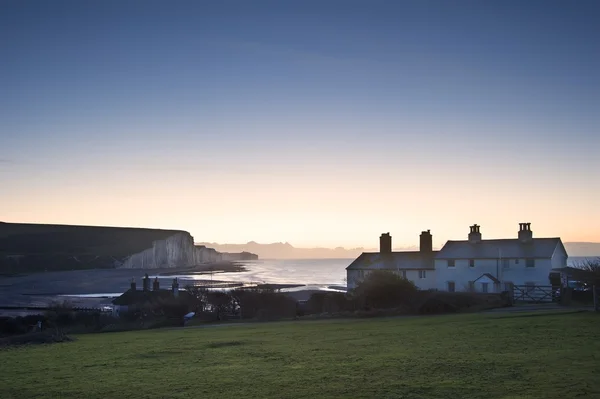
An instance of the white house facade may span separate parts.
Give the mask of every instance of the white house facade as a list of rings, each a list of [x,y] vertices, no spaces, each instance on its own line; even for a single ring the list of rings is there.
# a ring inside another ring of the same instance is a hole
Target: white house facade
[[[560,238],[533,238],[530,223],[521,223],[516,238],[483,240],[478,224],[471,226],[467,241],[447,241],[440,251],[431,251],[431,235],[429,231],[421,233],[421,250],[416,252],[392,252],[389,233],[380,238],[381,248],[379,253],[364,253],[347,268],[348,289],[354,288],[358,282],[372,270],[379,269],[391,270],[414,282],[419,289],[434,289],[453,292],[472,291],[491,293],[509,290],[511,285],[534,286],[550,286],[549,276],[552,270],[566,267],[568,256]]]

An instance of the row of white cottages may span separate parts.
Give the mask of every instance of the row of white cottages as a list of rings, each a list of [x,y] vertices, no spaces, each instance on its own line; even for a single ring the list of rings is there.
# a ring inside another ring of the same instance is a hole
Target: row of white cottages
[[[560,238],[533,238],[530,223],[521,223],[517,238],[483,240],[479,225],[470,226],[469,240],[455,241],[447,241],[441,250],[433,251],[431,230],[423,231],[420,236],[420,250],[393,252],[390,233],[382,234],[380,238],[380,251],[373,253],[363,253],[347,267],[347,285],[350,290],[372,270],[389,270],[410,280],[420,289],[434,289],[453,292],[458,291],[497,292],[508,290],[511,285],[521,285],[529,287],[550,285],[549,277],[551,270],[566,267],[568,255]]]

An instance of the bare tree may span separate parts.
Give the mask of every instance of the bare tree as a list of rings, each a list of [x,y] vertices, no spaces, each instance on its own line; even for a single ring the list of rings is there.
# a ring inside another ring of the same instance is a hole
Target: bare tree
[[[586,272],[582,275],[582,279],[587,283],[591,284],[600,285],[600,257],[594,259],[588,259],[576,265],[576,267]]]

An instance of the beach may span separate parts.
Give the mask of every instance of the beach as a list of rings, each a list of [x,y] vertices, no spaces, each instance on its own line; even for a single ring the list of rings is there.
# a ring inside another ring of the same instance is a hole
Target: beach
[[[67,300],[77,307],[97,307],[110,305],[112,299],[129,289],[132,279],[136,282],[137,289],[142,289],[142,280],[147,273],[151,279],[158,277],[162,289],[170,288],[174,278],[178,278],[181,289],[188,285],[220,287],[224,289],[251,285],[247,278],[243,278],[247,271],[243,263],[235,262],[221,262],[194,267],[157,269],[99,269],[46,272],[0,277],[0,309],[0,313],[12,315],[19,310],[9,308],[45,307],[55,301]],[[296,283],[284,283],[260,281],[253,285],[282,291],[297,300],[307,300],[312,293],[328,289],[327,285],[320,285]]]

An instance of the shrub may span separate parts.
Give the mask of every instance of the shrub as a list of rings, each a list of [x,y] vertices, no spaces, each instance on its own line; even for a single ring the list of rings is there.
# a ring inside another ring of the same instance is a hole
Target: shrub
[[[61,333],[39,332],[37,333],[28,334],[13,336],[9,337],[0,339],[0,347],[5,347],[21,345],[32,344],[44,344],[64,342],[68,342],[73,341],[73,339]]]
[[[419,307],[418,312],[420,314],[430,314],[451,313],[455,313],[458,311],[458,307],[439,297],[431,297],[426,299],[424,303]]]
[[[257,318],[261,320],[272,320],[284,318],[291,318],[296,316],[296,301],[293,299],[283,294],[274,292],[272,290],[250,289],[235,289],[230,294],[239,308],[240,314],[242,318],[249,319]]]
[[[210,306],[212,311],[216,313],[219,320],[223,318],[225,314],[232,313],[237,313],[238,309],[238,303],[239,299],[232,293],[221,291],[210,291],[207,295],[207,301]]]
[[[186,300],[194,312],[199,313],[206,311],[208,307],[208,296],[209,290],[203,287],[197,287],[188,285],[185,288],[189,295]]]
[[[351,293],[352,298],[363,308],[367,309],[372,308],[377,308],[381,309],[398,307],[404,305],[410,304],[414,299],[417,294],[418,290],[412,282],[389,271],[383,270],[374,270],[363,281],[359,282],[357,286]]]
[[[586,283],[590,285],[600,285],[600,257],[593,260],[588,259],[576,266],[581,269],[585,272],[582,276],[582,280]]]
[[[349,296],[344,293],[338,292],[317,292],[312,294],[303,310],[308,314],[323,313],[334,313],[348,311],[352,311],[356,309],[356,304]]]
[[[62,334],[62,327],[68,326],[72,324],[75,318],[75,313],[73,310],[73,306],[71,302],[66,300],[64,301],[57,301],[51,302],[47,310],[44,315],[45,315],[47,321],[47,325],[55,330],[55,334],[58,335]]]
[[[450,313],[472,311],[477,311],[507,306],[511,303],[508,295],[496,294],[490,294],[463,292],[419,292],[418,299],[413,304],[413,312],[420,314],[431,314]]]

